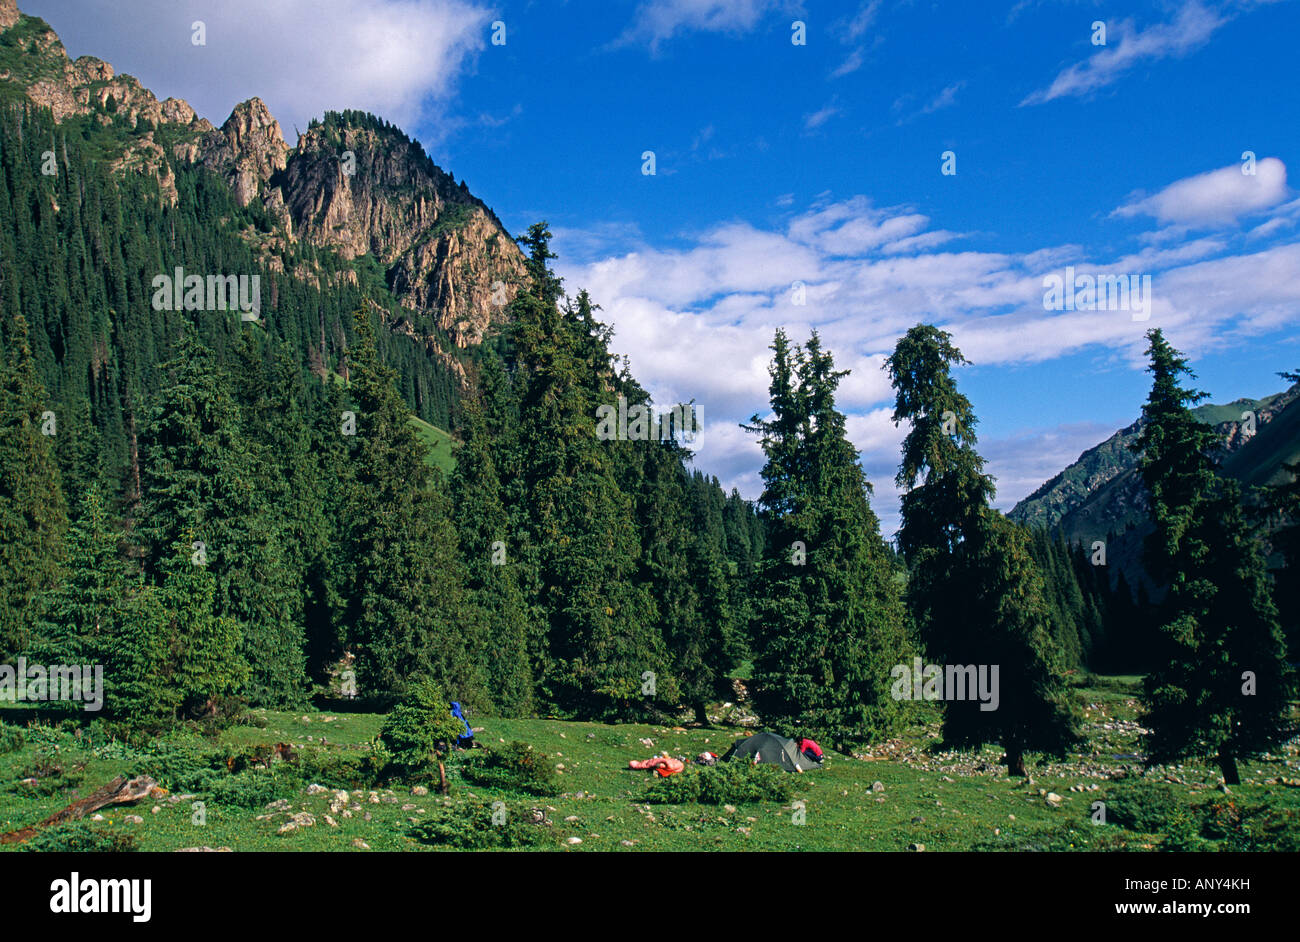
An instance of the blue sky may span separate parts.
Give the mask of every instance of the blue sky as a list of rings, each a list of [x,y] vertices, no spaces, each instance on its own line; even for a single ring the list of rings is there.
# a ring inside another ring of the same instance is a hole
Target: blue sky
[[[400,0],[225,2],[27,0],[19,6],[50,21],[73,55],[97,54],[163,96],[183,97],[218,125],[237,101],[259,94],[283,124],[287,138],[326,108],[364,107],[399,123],[518,233],[536,219],[549,219],[568,288],[588,287],[616,330],[615,346],[660,401],[696,398],[707,423],[696,463],[755,497],[762,455],[735,423],[765,408],[767,346],[777,325],[801,340],[815,326],[850,375],[841,398],[888,533],[897,525],[893,477],[902,431],[889,423],[890,396],[879,362],[901,332],[922,319],[944,325],[973,362],[959,377],[981,420],[981,441],[1005,508],[1138,413],[1146,392],[1141,334],[1156,325],[1193,358],[1203,386],[1217,402],[1278,391],[1277,370],[1300,369],[1300,200],[1287,172],[1300,158],[1300,84],[1295,55],[1300,9],[1296,2],[1021,2],[786,3],[779,0],[665,0],[659,3]],[[1046,311],[1042,279],[1067,267],[1152,278],[1149,321],[1122,311]],[[206,22],[207,46],[190,44],[190,23]],[[940,174],[943,151],[956,154],[956,175]],[[793,21],[806,25],[806,45],[791,44]],[[656,175],[641,174],[645,150],[655,152]],[[495,21],[505,23],[505,45],[490,43]],[[806,304],[793,304],[794,281],[806,284]],[[1096,20],[1106,23],[1105,45],[1093,44]],[[1255,174],[1242,173],[1245,151],[1256,154]]]

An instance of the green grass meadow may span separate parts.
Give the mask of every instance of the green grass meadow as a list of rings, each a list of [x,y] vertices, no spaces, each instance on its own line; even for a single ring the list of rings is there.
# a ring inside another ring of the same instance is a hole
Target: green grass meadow
[[[384,720],[381,714],[319,711],[295,714],[257,711],[209,740],[187,732],[186,749],[213,754],[282,741],[292,743],[299,760],[241,772],[244,792],[233,796],[218,782],[206,793],[176,794],[103,810],[97,829],[131,836],[141,851],[172,851],[192,847],[229,848],[236,851],[399,851],[432,849],[407,833],[445,802],[502,800],[519,813],[540,816],[532,849],[567,851],[779,851],[1160,850],[1170,839],[1161,827],[1143,833],[1113,823],[1093,824],[1093,802],[1107,801],[1125,775],[1126,787],[1165,792],[1176,804],[1171,819],[1204,805],[1200,818],[1235,822],[1235,808],[1263,809],[1270,839],[1295,842],[1300,819],[1300,765],[1294,740],[1279,754],[1241,764],[1243,784],[1223,794],[1217,769],[1201,762],[1146,770],[1129,756],[1138,751],[1138,678],[1110,676],[1075,687],[1089,742],[1064,762],[1035,761],[1029,779],[1009,779],[994,746],[977,753],[936,752],[937,722],[915,726],[906,735],[850,757],[829,753],[823,770],[793,775],[791,799],[714,805],[651,803],[654,774],[627,769],[628,761],[664,751],[692,757],[706,749],[721,754],[747,730],[736,726],[696,728],[471,717],[487,749],[518,739],[544,754],[556,771],[558,795],[541,797],[472,785],[458,774],[463,751],[447,759],[449,798],[441,797],[434,778],[350,790],[341,803],[338,784],[304,779],[303,762],[363,756]],[[23,727],[25,744],[0,757],[0,833],[35,823],[120,774],[148,773],[165,785],[169,767],[150,751],[101,738],[70,720],[24,725],[32,714],[12,707],[0,711],[6,725]],[[73,778],[50,791],[50,767],[58,767]],[[203,801],[204,824],[195,823],[195,801]],[[300,824],[281,831],[296,813]]]

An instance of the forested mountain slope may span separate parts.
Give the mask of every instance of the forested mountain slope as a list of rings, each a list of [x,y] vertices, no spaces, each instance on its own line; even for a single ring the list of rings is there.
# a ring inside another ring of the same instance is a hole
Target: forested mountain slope
[[[515,240],[492,213],[399,129],[368,113],[325,113],[290,147],[258,98],[240,104],[219,129],[177,99],[162,100],[97,58],[69,59],[49,26],[0,0],[0,566],[0,657],[104,665],[110,712],[143,728],[236,715],[245,704],[303,704],[312,693],[349,686],[382,705],[431,683],[472,709],[614,717],[694,708],[731,693],[730,672],[747,654],[748,584],[763,548],[763,528],[751,505],[690,468],[681,427],[665,440],[601,441],[594,432],[597,410],[623,399],[639,408],[650,398],[618,358],[586,292],[569,293],[548,267],[550,232],[542,222]]]

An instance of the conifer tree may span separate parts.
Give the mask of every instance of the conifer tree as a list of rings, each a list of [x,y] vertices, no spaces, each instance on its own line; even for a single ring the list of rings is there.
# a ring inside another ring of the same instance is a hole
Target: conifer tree
[[[340,385],[328,380],[315,390],[308,414],[310,453],[314,458],[320,504],[314,520],[324,523],[323,544],[313,553],[309,552],[304,591],[304,625],[307,666],[310,677],[318,683],[326,684],[345,650],[347,599],[354,575],[349,566],[349,541],[352,530],[348,523],[354,489],[355,465],[351,458],[351,438],[345,431],[354,431],[355,412],[350,406]]]
[[[646,677],[653,674],[660,684],[670,677],[668,659],[644,584],[635,582],[639,552],[632,500],[616,479],[613,450],[596,438],[596,401],[590,388],[590,350],[577,321],[558,308],[560,281],[548,269],[550,232],[545,223],[537,223],[520,240],[527,251],[531,286],[512,301],[510,341],[518,390],[519,451],[517,456],[516,517],[535,550],[533,591],[545,622],[550,665],[542,684],[545,695],[562,711],[585,716],[625,715],[643,709]]]
[[[900,340],[885,365],[896,393],[894,423],[909,422],[896,482],[907,490],[902,500],[902,522],[898,542],[910,569],[908,601],[930,659],[943,667],[998,666],[998,707],[986,710],[978,699],[949,699],[944,710],[944,740],[962,748],[1000,741],[1010,773],[1024,776],[1026,752],[1060,754],[1076,740],[1057,647],[1052,638],[1043,576],[1030,553],[1028,535],[989,506],[995,487],[974,447],[976,418],[970,403],[958,390],[950,368],[967,362],[946,333],[930,325],[916,325]]]
[[[67,539],[68,549],[63,579],[45,601],[38,646],[49,663],[84,664],[104,664],[111,647],[123,624],[123,607],[131,582],[119,549],[120,533],[110,522],[99,487],[93,484],[82,499],[79,515],[70,527]]]
[[[450,507],[441,479],[427,462],[425,451],[394,384],[394,371],[379,362],[373,329],[364,312],[356,312],[354,323],[358,341],[350,356],[350,394],[355,404],[357,421],[350,495],[348,562],[355,576],[348,593],[348,623],[363,694],[395,696],[416,679],[433,680],[467,706],[477,708],[488,700],[483,667],[484,642],[479,623],[462,621],[464,575]]]
[[[219,613],[217,606],[217,580],[192,549],[194,531],[186,531],[163,564],[160,600],[171,627],[168,634],[175,639],[176,655],[170,678],[176,689],[180,717],[212,717],[233,712],[226,703],[246,689],[250,674],[249,662],[242,653],[242,632],[240,624],[233,617]]]
[[[671,661],[668,676],[656,678],[654,697],[668,711],[683,703],[691,708],[698,723],[707,724],[707,704],[728,696],[728,674],[734,665],[730,606],[718,551],[697,527],[708,522],[694,516],[684,464],[687,455],[686,442],[669,429],[663,441],[604,442],[618,456],[624,489],[635,495],[635,516],[641,544],[639,580],[649,587],[656,632],[663,638]],[[630,377],[619,384],[632,412],[633,404],[651,407],[649,397]]]
[[[1214,756],[1227,784],[1239,783],[1237,760],[1257,755],[1286,738],[1286,709],[1294,687],[1294,676],[1285,661],[1285,648],[1262,552],[1242,508],[1239,484],[1218,477],[1210,451],[1216,441],[1212,428],[1198,421],[1190,409],[1206,395],[1181,385],[1182,377],[1195,377],[1182,354],[1171,346],[1158,328],[1147,333],[1153,385],[1143,412],[1143,428],[1133,447],[1138,454],[1155,528],[1146,545],[1148,569],[1168,581],[1169,591],[1158,611],[1164,634],[1157,664],[1144,680],[1151,761],[1166,761],[1189,755]]]
[[[492,437],[481,400],[499,396],[499,363],[492,359],[483,372],[480,397],[464,401],[460,428],[462,441],[451,483],[452,502],[461,549],[465,559],[469,610],[486,624],[487,681],[494,707],[500,715],[521,716],[531,713],[535,683],[529,659],[529,618],[520,584],[519,548],[510,531],[494,457],[502,445],[501,436]]]
[[[176,358],[162,367],[172,376],[153,407],[140,441],[144,467],[138,531],[146,546],[146,571],[157,583],[181,533],[194,533],[191,550],[203,558],[215,582],[216,612],[237,619],[245,648],[241,653],[253,667],[249,690],[240,691],[255,702],[279,705],[301,703],[304,683],[302,626],[295,613],[294,591],[287,579],[284,545],[271,511],[266,468],[244,434],[240,410],[230,392],[230,381],[211,353],[190,331],[179,342]]]
[[[770,387],[772,418],[753,417],[748,428],[759,433],[767,460],[763,472],[765,491],[760,503],[771,539],[757,577],[754,684],[757,707],[765,719],[822,737],[839,749],[892,732],[906,716],[906,705],[890,696],[890,669],[909,657],[902,603],[887,549],[867,499],[870,489],[846,433],[844,416],[835,408],[835,391],[845,372],[836,370],[815,332],[804,349],[791,349],[783,330],[774,337]]]
[[[51,419],[44,389],[36,373],[27,320],[20,314],[7,321],[0,372],[0,660],[11,660],[23,652],[32,639],[31,629],[37,617],[39,596],[53,588],[59,579],[67,524],[67,512],[49,430],[58,433],[58,414]]]
[[[182,640],[178,635],[180,621],[172,618],[164,605],[162,592],[136,576],[123,599],[121,630],[109,640],[105,676],[106,706],[111,715],[136,728],[155,731],[165,729],[176,721],[181,708],[182,694],[177,677],[178,655]]]

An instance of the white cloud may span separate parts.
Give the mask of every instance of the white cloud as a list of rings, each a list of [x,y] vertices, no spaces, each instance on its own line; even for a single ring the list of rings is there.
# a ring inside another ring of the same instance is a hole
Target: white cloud
[[[825,253],[833,255],[856,255],[890,242],[912,236],[926,227],[929,221],[927,217],[912,213],[893,215],[893,210],[874,210],[862,196],[844,203],[836,204],[798,218],[790,227],[790,237],[801,243],[814,246]]]
[[[762,17],[770,13],[796,11],[800,4],[786,0],[647,0],[637,8],[633,21],[614,44],[647,43],[652,51],[657,51],[661,44],[680,33],[695,31],[723,33],[735,35],[746,33],[754,29]]]
[[[901,254],[933,248],[939,245],[956,238],[960,238],[960,234],[942,230],[936,230],[888,242],[883,246],[882,251],[889,254]]]
[[[841,369],[848,369],[837,398],[876,492],[872,502],[890,534],[897,521],[893,478],[902,432],[888,421],[893,397],[880,363],[902,333],[920,320],[944,326],[972,362],[985,366],[1043,363],[1089,350],[1138,368],[1148,327],[1162,326],[1176,345],[1190,356],[1300,322],[1300,242],[1224,256],[1237,243],[1226,237],[1183,240],[1170,236],[1118,258],[1093,258],[1079,245],[1048,246],[1021,253],[943,250],[940,244],[956,237],[907,207],[878,208],[861,196],[835,202],[821,200],[777,226],[761,227],[742,221],[724,222],[700,234],[684,248],[660,249],[646,245],[585,264],[566,262],[568,235],[557,241],[561,272],[570,291],[586,286],[616,330],[614,350],[629,355],[634,373],[661,403],[695,398],[701,403],[709,433],[700,438],[698,464],[750,498],[758,496],[761,452],[735,424],[767,409],[769,345],[778,325],[800,343],[816,328]],[[991,467],[999,476],[999,505],[1009,507],[1112,430],[1070,428],[1029,432],[987,443]],[[1079,272],[1152,274],[1150,320],[1135,322],[1128,311],[1045,312],[1043,275],[1061,272],[1069,264]],[[804,282],[806,303],[798,305],[792,283]]]
[[[1048,88],[1034,92],[1021,101],[1021,105],[1038,104],[1069,96],[1083,96],[1115,82],[1126,72],[1139,64],[1169,57],[1182,57],[1206,44],[1215,31],[1230,19],[1194,0],[1183,5],[1171,22],[1154,25],[1140,32],[1130,19],[1109,26],[1108,44],[1083,62],[1075,64],[1060,72]],[[1118,43],[1113,42],[1116,34],[1120,37]]]
[[[828,104],[827,106],[813,113],[806,115],[804,119],[804,126],[805,130],[814,130],[822,125],[832,117],[840,113],[840,109],[833,104]]]
[[[1252,229],[1248,234],[1250,238],[1264,238],[1273,235],[1287,226],[1294,224],[1294,221],[1280,216],[1269,220]]]
[[[842,63],[833,70],[831,74],[831,78],[838,78],[852,73],[861,68],[865,61],[866,50],[862,46],[851,52]]]
[[[960,81],[944,88],[938,95],[922,108],[920,114],[929,114],[955,104],[957,94],[965,85],[965,81]]]
[[[880,0],[870,0],[861,4],[858,10],[843,27],[842,37],[845,42],[852,42],[861,38],[873,25],[881,5]]]
[[[1277,205],[1287,198],[1286,167],[1280,159],[1270,157],[1257,161],[1254,175],[1243,173],[1240,163],[1180,180],[1146,198],[1134,200],[1115,210],[1114,214],[1123,217],[1142,215],[1153,216],[1160,224],[1205,225],[1223,225],[1235,223],[1239,217],[1264,210]]]
[[[202,115],[220,126],[236,103],[254,96],[263,98],[293,145],[293,128],[305,129],[309,120],[327,110],[358,109],[370,111],[406,128],[444,108],[475,51],[484,46],[490,13],[469,0],[234,0],[200,6],[167,0],[118,0],[111,4],[87,4],[78,0],[26,0],[23,11],[44,17],[62,38],[71,55],[94,55],[133,75],[160,97],[185,98]],[[197,19],[206,23],[206,46],[191,44],[191,24]]]

